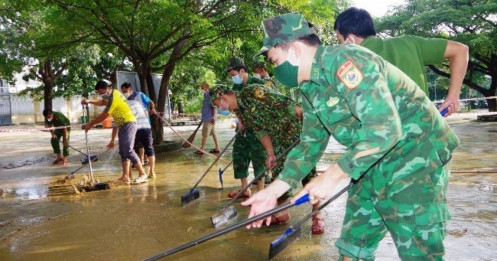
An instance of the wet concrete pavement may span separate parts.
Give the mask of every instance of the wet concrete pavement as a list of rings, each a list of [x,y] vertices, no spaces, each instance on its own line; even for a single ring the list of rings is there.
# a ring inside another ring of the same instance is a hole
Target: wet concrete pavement
[[[87,193],[80,196],[47,197],[49,183],[62,179],[80,165],[81,155],[71,150],[70,164],[66,166],[53,166],[48,133],[0,133],[0,163],[0,260],[139,260],[205,235],[213,231],[209,217],[218,211],[228,200],[226,194],[240,185],[232,176],[232,167],[224,175],[224,190],[220,186],[217,169],[225,166],[225,162],[218,162],[200,185],[200,198],[183,208],[179,198],[187,192],[213,161],[210,157],[194,155],[192,148],[157,155],[156,180],[143,185],[115,187],[109,190]],[[497,174],[458,173],[452,175],[449,186],[448,203],[452,217],[447,228],[446,249],[446,260],[497,260],[497,251],[493,246],[497,238],[497,193],[495,189]],[[285,231],[288,225],[280,225],[254,230],[240,229],[174,255],[169,260],[267,260],[269,243]],[[461,139],[462,145],[453,156],[452,170],[485,169],[497,169],[497,123],[458,121],[452,120],[452,126]],[[345,195],[326,208],[324,212],[326,233],[317,237],[310,234],[310,221],[303,225],[303,238],[293,244],[274,260],[335,260],[338,252],[333,245],[339,235],[344,209]],[[94,166],[96,176],[102,181],[117,179],[121,173],[120,160],[117,152],[113,151],[102,156]],[[110,130],[95,129],[90,132],[90,145],[95,153],[101,153],[110,137]],[[388,235],[382,242],[377,252],[377,260],[398,260],[393,241]],[[339,157],[344,148],[332,141],[319,165],[321,169]],[[219,124],[217,129],[221,142],[221,147],[228,143],[234,132],[227,122]],[[84,149],[84,136],[82,130],[72,130],[70,144],[79,149]],[[293,223],[310,211],[310,206],[305,205],[292,209]],[[243,220],[249,211],[237,203],[238,216],[235,220]],[[196,126],[174,127],[187,137]],[[166,136],[169,141],[178,139],[170,130],[166,129]],[[76,174],[76,180],[89,171],[86,167]],[[212,139],[208,138],[208,148],[213,148]],[[223,159],[230,160],[230,148]],[[200,132],[194,143],[200,144]]]

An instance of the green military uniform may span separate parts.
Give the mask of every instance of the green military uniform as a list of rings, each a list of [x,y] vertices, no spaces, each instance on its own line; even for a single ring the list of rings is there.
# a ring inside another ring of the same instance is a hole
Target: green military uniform
[[[448,163],[454,149],[459,145],[459,140],[421,89],[407,76],[398,69],[374,53],[360,46],[350,44],[337,46],[319,46],[315,54],[311,70],[310,80],[300,86],[303,102],[304,116],[302,142],[288,154],[284,169],[280,174],[279,178],[294,187],[318,161],[323,153],[331,136],[349,149],[336,163],[354,180],[349,190],[345,217],[340,239],[336,243],[341,255],[372,261],[378,244],[388,230],[392,236],[402,260],[441,260],[444,254],[443,241],[445,234],[445,223],[450,217],[445,203],[449,171]],[[281,42],[292,40],[306,32],[300,25],[306,20],[300,15],[290,14],[263,21],[265,51]],[[292,31],[292,26],[301,32]]]
[[[251,160],[252,162],[255,176],[265,170],[266,153],[261,143],[259,142],[251,128],[247,126],[247,127],[244,131],[238,132],[233,145],[233,166],[235,179],[240,179],[248,177],[249,173],[248,169]],[[231,69],[244,66],[244,61],[240,58],[231,58],[229,61],[229,65],[226,71],[228,72]],[[254,77],[253,78],[249,73],[246,85],[255,83],[264,84],[265,81]],[[233,84],[233,90],[237,92],[241,91],[245,86],[242,84]]]
[[[53,119],[49,122],[46,118],[44,123],[46,127],[57,127],[66,126],[70,125],[70,121],[62,113],[53,111]],[[57,129],[53,131],[56,136],[56,138],[51,139],[51,145],[55,154],[59,154],[61,153],[60,148],[60,142],[61,138],[63,135],[63,129]],[[69,156],[69,147],[67,146],[63,146],[63,156],[65,157]],[[69,142],[70,130],[70,128],[67,128],[67,142]]]
[[[278,157],[284,153],[286,149],[299,139],[302,128],[302,124],[296,115],[295,108],[299,105],[291,99],[281,94],[272,92],[260,84],[252,84],[246,86],[236,95],[238,107],[234,112],[241,121],[254,132],[256,138],[260,141],[266,136],[269,135],[271,139],[275,156]],[[271,170],[273,179],[277,177],[282,170],[286,158],[285,154],[276,164]],[[309,174],[301,181],[304,186],[314,177],[318,175],[314,167]],[[211,98],[213,102],[224,90],[216,87],[213,91]],[[290,191],[281,199],[286,199],[292,195]]]

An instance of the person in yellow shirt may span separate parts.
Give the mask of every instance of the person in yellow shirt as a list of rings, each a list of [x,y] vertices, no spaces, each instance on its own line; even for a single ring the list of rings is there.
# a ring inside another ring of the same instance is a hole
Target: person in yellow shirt
[[[123,172],[122,177],[118,180],[128,183],[130,182],[129,176],[129,160],[130,160],[139,173],[139,177],[133,183],[142,183],[147,181],[147,176],[145,173],[138,156],[133,148],[137,129],[135,117],[124,96],[117,90],[112,90],[108,84],[104,81],[98,81],[95,87],[95,89],[101,97],[103,99],[95,100],[90,100],[84,99],[80,102],[84,105],[87,104],[93,104],[99,106],[106,106],[103,112],[85,126],[85,131],[88,132],[94,125],[99,123],[106,119],[111,114],[118,129],[119,153],[121,155]],[[114,127],[111,142],[106,146],[110,149],[114,148],[114,140],[116,136],[117,128]]]

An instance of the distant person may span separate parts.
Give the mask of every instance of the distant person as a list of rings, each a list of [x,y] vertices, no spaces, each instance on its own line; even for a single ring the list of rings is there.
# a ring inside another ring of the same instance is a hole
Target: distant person
[[[258,79],[265,79],[263,80],[271,79],[270,75],[268,73],[266,67],[267,69],[266,63],[262,61],[259,61],[255,62],[252,68],[253,68],[253,77],[257,78]]]
[[[255,135],[249,126],[247,129],[242,121],[238,119],[236,130],[239,131],[235,139],[233,146],[233,166],[235,179],[240,179],[242,188],[248,184],[249,166],[250,162],[251,162],[256,175],[264,171],[266,155],[264,148]],[[249,74],[244,62],[242,58],[237,57],[233,57],[228,60],[228,66],[225,70],[232,80],[234,84],[232,89],[236,92],[240,91],[246,86],[250,84],[265,84],[265,81],[254,77]],[[264,189],[264,186],[266,177],[264,176],[258,180],[258,190]],[[247,189],[240,197],[247,198],[251,196],[251,190]],[[234,198],[239,191],[231,191],[228,195],[229,198]]]
[[[273,92],[280,93],[280,90],[276,87],[276,83],[267,72],[267,66],[265,62],[261,61],[256,61],[258,62],[255,62],[252,68],[253,68],[253,77],[259,79],[260,79],[265,81],[264,86],[268,89]]]
[[[118,180],[126,183],[130,183],[129,175],[129,160],[131,160],[132,164],[139,172],[139,176],[133,183],[142,183],[148,180],[138,156],[133,148],[137,129],[136,123],[136,119],[125,97],[117,90],[112,90],[110,86],[103,80],[97,82],[95,89],[101,97],[103,99],[95,100],[90,100],[84,99],[80,102],[84,105],[91,104],[99,106],[106,106],[103,112],[85,126],[85,131],[88,132],[94,125],[103,121],[111,114],[115,123],[118,127],[118,131],[119,153],[121,157],[123,170],[122,177]],[[107,146],[110,149],[114,148],[115,134]]]
[[[449,59],[450,75],[450,79],[448,95],[439,108],[439,112],[448,107],[447,117],[455,112],[459,111],[459,96],[467,67],[469,50],[467,46],[458,42],[448,40],[439,38],[424,38],[413,36],[405,36],[383,39],[376,37],[376,32],[372,18],[369,13],[365,10],[352,7],[346,10],[339,15],[335,21],[334,29],[341,44],[346,43],[351,43],[360,45],[373,51],[408,75],[423,91],[428,92],[425,71],[425,65],[439,64],[445,59]]]
[[[208,136],[211,135],[213,139],[216,147],[208,152],[212,153],[220,153],[220,149],[217,137],[215,130],[215,125],[217,117],[217,111],[215,106],[211,103],[209,93],[209,86],[205,81],[200,85],[204,97],[202,105],[201,119],[202,123],[202,143],[200,149],[204,150]],[[203,154],[203,151],[196,151],[195,154]]]
[[[143,92],[134,92],[131,83],[126,82],[121,85],[121,90],[123,94],[127,99],[137,121],[137,129],[134,146],[138,151],[139,157],[143,165],[150,165],[149,170],[148,179],[156,179],[155,168],[155,153],[153,145],[153,139],[150,121],[147,111],[150,107],[150,114],[157,114],[154,103]],[[148,161],[144,161],[144,154],[146,153]]]
[[[58,129],[54,130],[49,130],[52,136],[51,141],[51,145],[55,154],[58,156],[53,162],[53,164],[60,164],[67,165],[67,156],[69,156],[69,145],[70,127],[67,128]],[[46,128],[53,127],[69,126],[70,124],[69,119],[59,112],[55,112],[49,109],[45,109],[43,112],[43,116],[46,118],[44,123]],[[62,136],[63,144],[63,151],[61,156],[60,144],[60,140]]]

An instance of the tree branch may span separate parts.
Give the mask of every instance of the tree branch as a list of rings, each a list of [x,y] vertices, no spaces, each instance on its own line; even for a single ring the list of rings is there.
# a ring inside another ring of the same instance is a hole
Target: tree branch
[[[487,89],[482,87],[470,80],[465,78],[463,81],[463,83],[467,85],[469,87],[481,93],[488,91]],[[447,73],[439,69],[432,65],[428,65],[428,66],[432,71],[441,76],[448,78],[450,78],[450,74]]]

